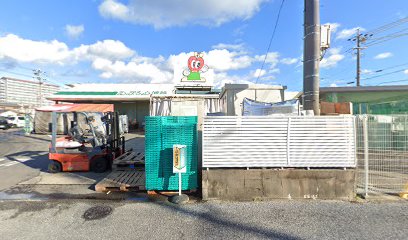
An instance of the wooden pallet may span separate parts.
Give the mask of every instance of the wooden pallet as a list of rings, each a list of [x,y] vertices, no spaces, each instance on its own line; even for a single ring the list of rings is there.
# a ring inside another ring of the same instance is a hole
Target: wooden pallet
[[[138,166],[143,166],[145,162],[145,157],[144,153],[129,151],[123,154],[117,158],[113,160],[112,167],[113,170],[126,170],[134,168]]]
[[[145,171],[127,170],[129,171],[113,171],[107,176],[95,185],[95,189],[97,192],[120,191],[145,191]]]

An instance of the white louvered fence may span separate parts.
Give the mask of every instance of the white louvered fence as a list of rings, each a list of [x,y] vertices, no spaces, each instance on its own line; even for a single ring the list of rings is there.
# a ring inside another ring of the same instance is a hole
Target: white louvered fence
[[[203,127],[203,168],[232,167],[343,167],[356,167],[355,134],[355,122],[353,116],[321,116],[317,117],[303,116],[290,116],[274,117],[252,116],[241,117],[231,116],[213,116],[204,118]]]

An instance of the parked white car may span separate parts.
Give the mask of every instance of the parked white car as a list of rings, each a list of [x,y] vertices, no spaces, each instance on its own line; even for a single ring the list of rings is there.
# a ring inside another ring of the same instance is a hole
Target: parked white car
[[[10,116],[12,117],[7,117],[7,119],[9,123],[11,126],[20,128],[25,126],[25,117],[23,116]]]

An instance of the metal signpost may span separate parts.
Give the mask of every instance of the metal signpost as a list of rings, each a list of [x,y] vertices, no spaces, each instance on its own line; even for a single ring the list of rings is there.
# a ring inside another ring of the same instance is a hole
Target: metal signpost
[[[186,147],[188,146],[184,145],[173,145],[173,173],[178,173],[179,179],[179,196],[181,196],[182,184],[182,180],[181,173],[186,173]]]

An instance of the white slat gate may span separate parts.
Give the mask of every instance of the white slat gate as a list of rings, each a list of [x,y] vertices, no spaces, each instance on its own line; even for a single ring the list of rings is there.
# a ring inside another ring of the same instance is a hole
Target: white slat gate
[[[203,167],[207,168],[216,167],[356,167],[354,116],[330,116],[308,117],[292,116],[274,117],[252,116],[243,117],[229,116],[213,116],[204,118],[203,127]]]

